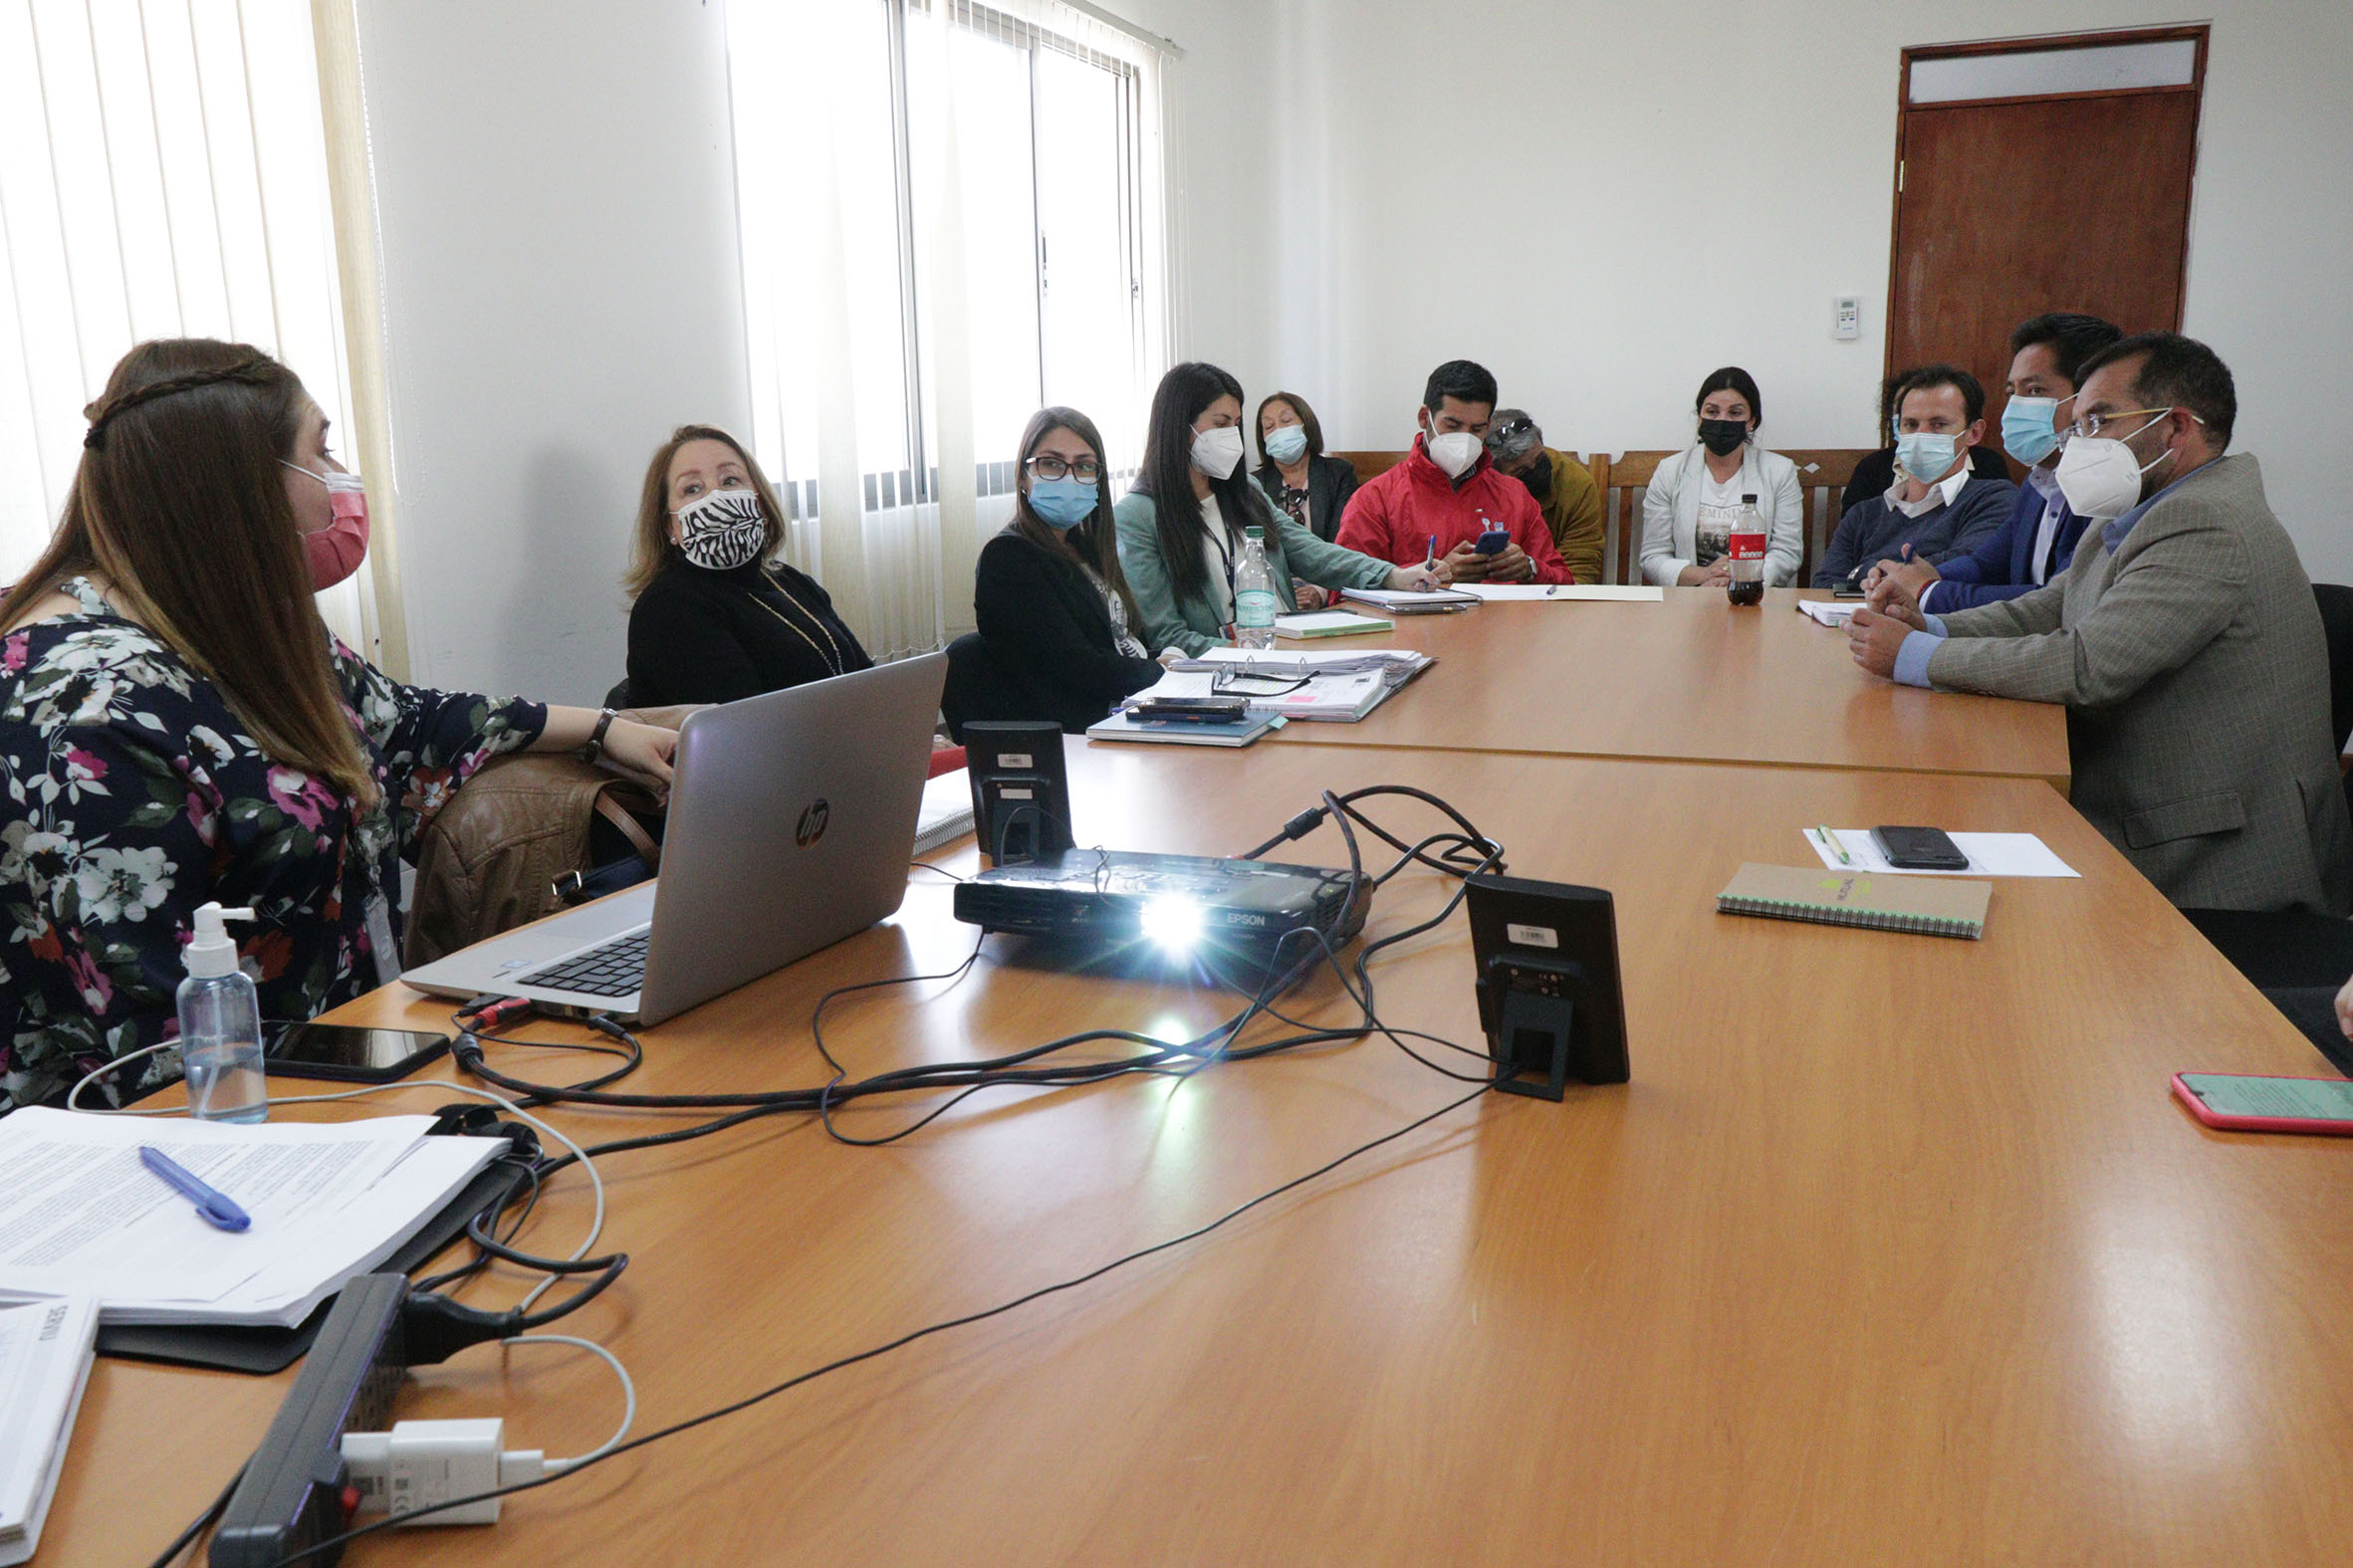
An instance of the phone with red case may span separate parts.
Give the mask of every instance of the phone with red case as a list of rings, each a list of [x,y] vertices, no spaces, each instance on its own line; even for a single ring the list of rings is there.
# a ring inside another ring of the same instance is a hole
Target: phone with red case
[[[2209,1126],[2227,1130],[2353,1135],[2353,1080],[2305,1077],[2179,1072],[2172,1076],[2173,1090],[2199,1120]]]

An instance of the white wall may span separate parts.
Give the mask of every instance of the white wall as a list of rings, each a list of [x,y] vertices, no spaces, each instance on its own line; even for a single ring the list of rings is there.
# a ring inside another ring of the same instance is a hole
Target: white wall
[[[747,428],[749,395],[736,230],[723,8],[681,0],[359,0],[362,70],[380,227],[401,559],[414,679],[461,688],[593,704],[623,672],[626,614],[617,583],[645,460],[675,424],[694,419]]]
[[[1236,128],[1233,181],[1268,180],[1274,377],[1313,400],[1335,447],[1402,446],[1427,369],[1453,355],[1480,358],[1561,444],[1616,451],[1688,441],[1691,394],[1708,368],[1739,361],[1761,380],[1769,442],[1789,447],[1869,445],[1883,352],[1899,51],[1907,45],[2182,21],[2182,16],[2128,0],[1987,0],[1963,10],[1905,0],[1509,0],[1436,8],[1421,0],[1287,0],[1272,9],[1274,78],[1230,112],[1269,115],[1268,134]],[[2353,6],[2342,0],[2209,0],[2213,30],[2195,190],[2185,330],[2211,341],[2235,370],[2243,406],[2237,445],[2262,456],[2271,497],[2317,578],[2353,579],[2353,504],[2330,459],[2341,404],[2334,369],[2353,342]],[[1833,296],[1864,300],[1863,338],[1839,343],[1827,336]],[[1257,356],[1196,332],[1194,348],[1239,367]],[[1252,318],[1234,304],[1225,320],[1246,333]]]

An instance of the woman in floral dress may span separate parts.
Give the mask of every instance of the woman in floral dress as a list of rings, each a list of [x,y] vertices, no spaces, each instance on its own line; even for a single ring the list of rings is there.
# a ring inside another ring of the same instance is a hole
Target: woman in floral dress
[[[326,421],[296,376],[254,347],[197,338],[146,342],[125,355],[95,404],[81,464],[50,548],[0,605],[0,1107],[57,1100],[88,1070],[176,1033],[174,999],[195,909],[206,901],[254,909],[255,923],[232,928],[268,1018],[305,1019],[395,977],[400,929],[398,861],[436,806],[495,755],[598,745],[621,765],[664,780],[675,735],[591,711],[398,685],[328,634],[313,595],[356,570],[366,546],[364,491],[328,451]],[[121,1098],[178,1071],[163,1051],[107,1086]]]

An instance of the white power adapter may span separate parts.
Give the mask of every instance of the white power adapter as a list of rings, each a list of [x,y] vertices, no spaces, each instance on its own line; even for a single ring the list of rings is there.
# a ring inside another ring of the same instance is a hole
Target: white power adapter
[[[386,1512],[403,1524],[440,1525],[496,1523],[503,1499],[496,1497],[412,1519],[404,1517],[454,1498],[540,1478],[546,1466],[542,1450],[503,1451],[503,1420],[485,1419],[398,1422],[389,1433],[347,1433],[342,1441],[342,1452],[361,1513]]]

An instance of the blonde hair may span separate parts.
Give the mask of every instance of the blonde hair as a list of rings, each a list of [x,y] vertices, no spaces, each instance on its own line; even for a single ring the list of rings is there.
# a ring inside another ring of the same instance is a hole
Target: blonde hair
[[[689,424],[677,427],[667,441],[655,450],[645,473],[633,535],[630,560],[622,579],[624,590],[633,601],[678,552],[669,537],[668,479],[670,466],[681,446],[693,440],[712,440],[728,446],[742,462],[765,514],[765,531],[759,559],[772,560],[781,549],[785,514],[777,495],[757,461],[735,437],[717,426]]]
[[[263,351],[242,343],[182,338],[142,342],[118,362],[101,397],[84,410],[92,425],[52,543],[0,605],[0,632],[23,622],[36,603],[79,574],[101,575],[116,606],[216,686],[239,723],[264,752],[284,766],[326,779],[362,809],[377,802],[377,785],[334,668],[280,460],[292,458],[309,398],[298,377]]]

